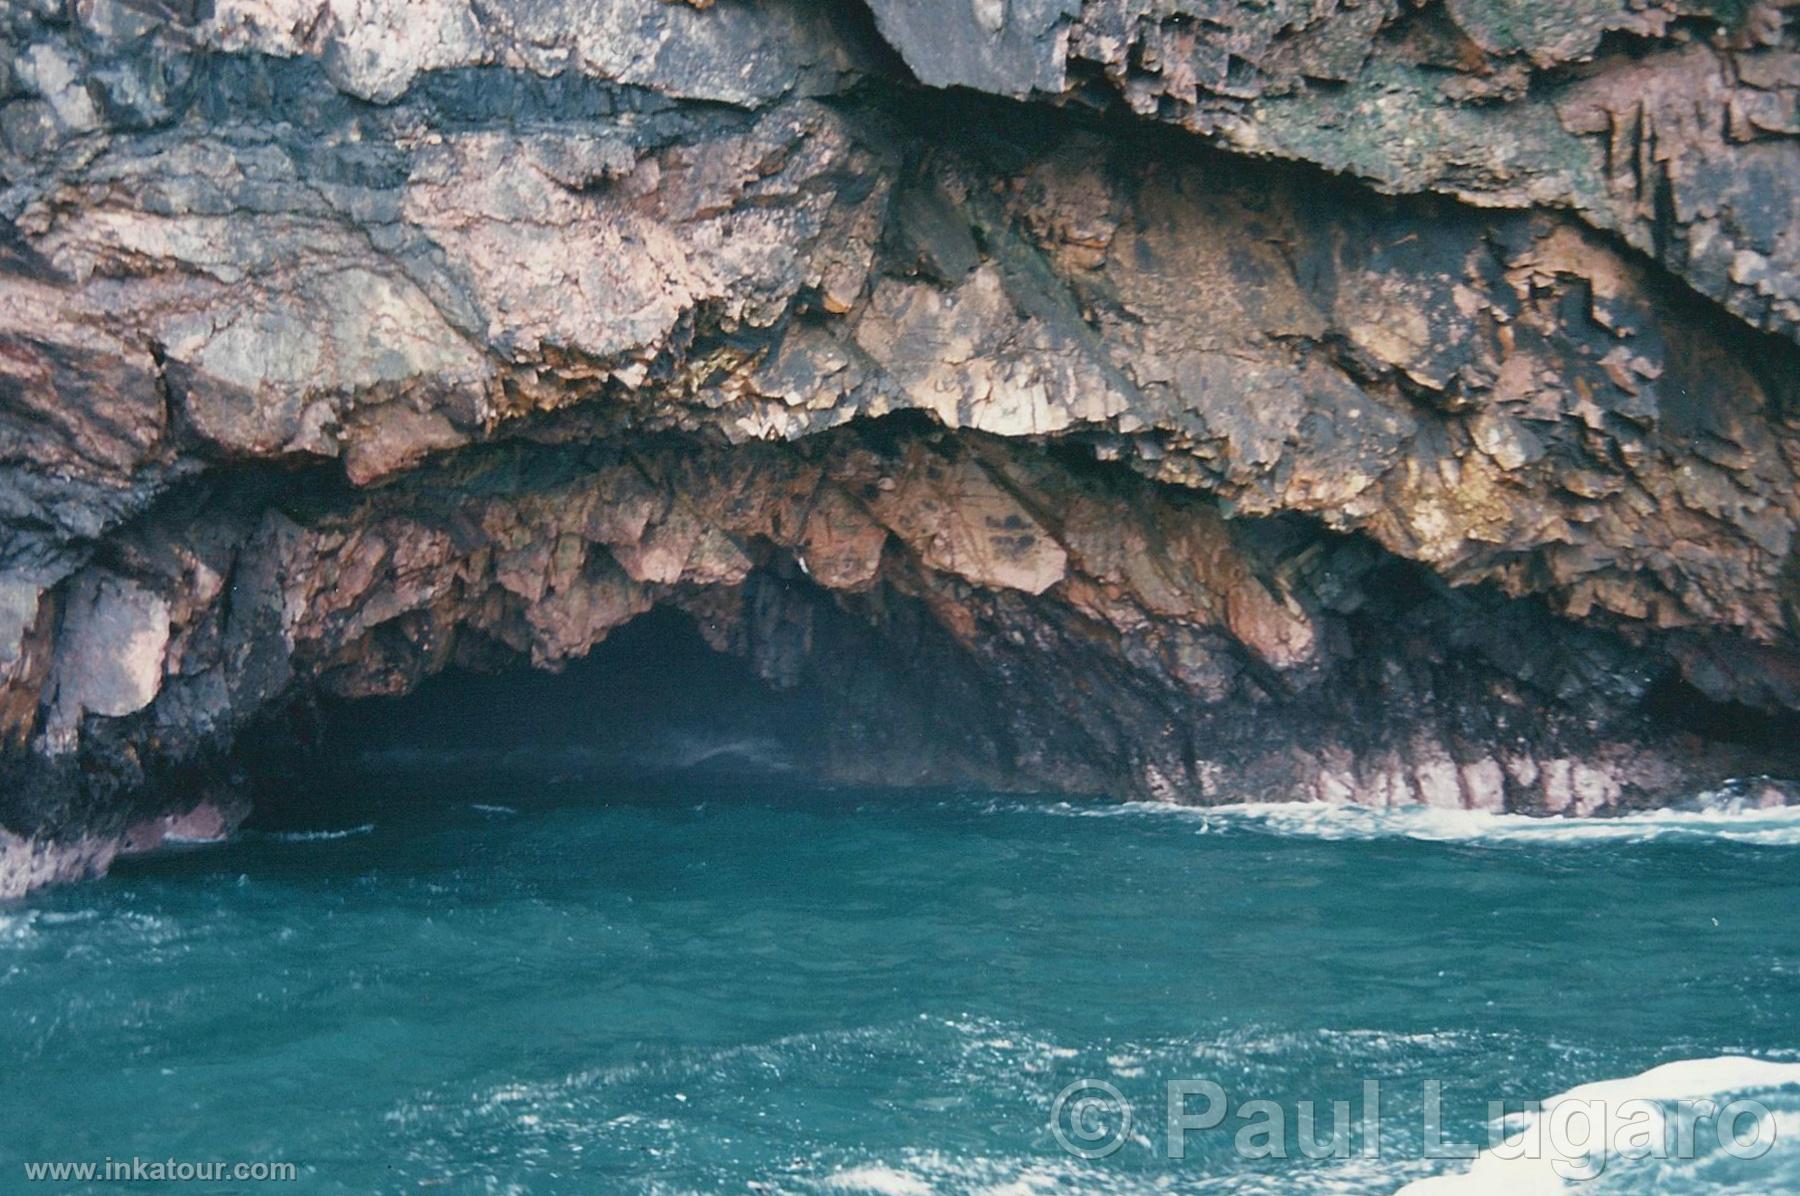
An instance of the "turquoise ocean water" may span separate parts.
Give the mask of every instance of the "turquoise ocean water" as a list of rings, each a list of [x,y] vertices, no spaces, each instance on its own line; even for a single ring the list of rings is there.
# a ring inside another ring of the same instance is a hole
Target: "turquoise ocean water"
[[[1068,1193],[1525,1193],[1800,1193],[1800,817],[1791,811],[1691,813],[1553,826],[1467,814],[1376,814],[1309,807],[1220,813],[950,793],[884,793],[698,779],[659,785],[506,778],[420,767],[370,776],[232,842],[125,863],[106,881],[44,893],[0,911],[0,1191],[216,1191],[338,1193],[981,1193],[1010,1196]],[[1488,1100],[1652,1096],[1674,1126],[1677,1096],[1758,1102],[1740,1133],[1773,1138],[1732,1155],[1702,1115],[1690,1158],[1582,1156],[1599,1177],[1572,1184],[1545,1161],[1426,1157],[1427,1082],[1440,1084],[1441,1136],[1450,1145],[1488,1140]],[[294,1163],[290,1183],[27,1182],[25,1163],[113,1159]],[[1232,1110],[1217,1128],[1185,1132],[1185,1158],[1170,1158],[1168,1082],[1217,1083]],[[1299,1101],[1314,1101],[1314,1138],[1330,1139],[1337,1099],[1350,1104],[1349,1149],[1311,1159],[1299,1149]],[[1250,1099],[1275,1102],[1289,1158],[1270,1157],[1271,1134],[1245,1141]],[[1380,1084],[1379,1119],[1368,1118],[1368,1083]]]

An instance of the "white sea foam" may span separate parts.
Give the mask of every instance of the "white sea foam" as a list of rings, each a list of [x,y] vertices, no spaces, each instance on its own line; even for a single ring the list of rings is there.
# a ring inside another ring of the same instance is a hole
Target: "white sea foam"
[[[273,832],[267,836],[274,841],[286,843],[300,843],[339,840],[372,833],[376,824],[368,823],[350,828],[284,832]]]
[[[516,815],[518,812],[516,808],[504,805],[477,803],[471,803],[470,808],[475,811],[486,814],[507,815]]]
[[[839,1171],[826,1178],[823,1184],[834,1189],[875,1193],[879,1196],[932,1196],[934,1189],[925,1180],[910,1172],[879,1165],[867,1165]]]
[[[1236,1169],[1216,1174],[1121,1167],[1110,1161],[1090,1162],[1064,1157],[965,1154],[923,1149],[904,1149],[889,1162],[858,1164],[813,1182],[824,1193],[871,1192],[884,1196],[1094,1196],[1097,1192],[1113,1196],[1335,1196],[1371,1196],[1392,1181],[1392,1168],[1380,1160],[1350,1159],[1313,1169],[1260,1173]]]
[[[1541,817],[1419,807],[1390,810],[1373,810],[1315,806],[1270,809],[1246,806],[1229,809],[1225,816],[1260,820],[1273,829],[1329,839],[1400,837],[1443,842],[1550,844],[1572,842],[1631,843],[1683,838],[1726,841],[1769,846],[1800,846],[1800,808],[1735,811],[1667,809],[1606,818]]]
[[[1433,842],[1483,844],[1639,843],[1662,840],[1723,841],[1773,847],[1800,846],[1800,806],[1761,808],[1745,806],[1708,795],[1687,806],[1603,818],[1545,817],[1416,806],[1387,809],[1309,802],[1236,804],[1213,807],[1181,806],[1148,802],[1085,806],[1059,802],[1054,812],[1083,817],[1165,816],[1186,821],[1200,833],[1253,829],[1330,841],[1402,838]]]
[[[1676,1102],[1741,1096],[1800,1086],[1800,1064],[1734,1056],[1674,1061],[1630,1077],[1593,1082],[1546,1098],[1536,1113],[1513,1119],[1507,1126],[1508,1142],[1533,1141],[1539,1148],[1528,1150],[1486,1150],[1463,1172],[1415,1181],[1400,1188],[1395,1196],[1559,1196],[1576,1188],[1569,1177],[1590,1177],[1609,1169],[1607,1133],[1594,1132],[1595,1153],[1586,1153],[1587,1127],[1582,1127],[1578,1151],[1539,1131],[1556,1120],[1558,1106],[1580,1106],[1604,1111],[1604,1117],[1624,1119],[1635,1117],[1636,1102],[1647,1102],[1656,1109],[1648,1132],[1659,1137],[1667,1132],[1665,1107]]]

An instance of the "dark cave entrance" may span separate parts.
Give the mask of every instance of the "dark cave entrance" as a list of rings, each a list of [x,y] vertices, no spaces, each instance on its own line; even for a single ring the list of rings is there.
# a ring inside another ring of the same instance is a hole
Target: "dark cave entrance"
[[[829,700],[815,684],[778,684],[758,675],[749,661],[707,645],[692,614],[662,605],[618,628],[585,656],[554,672],[518,664],[494,673],[454,669],[429,679],[407,696],[332,701],[323,706],[323,756],[374,769],[414,765],[613,775],[660,775],[700,770],[760,774],[794,770],[805,753],[810,727],[817,727]]]
[[[853,597],[829,593],[774,559],[734,589],[714,595],[732,607],[731,628],[702,627],[707,603],[666,601],[611,631],[585,655],[557,669],[535,668],[521,656],[496,669],[450,667],[400,697],[319,698],[258,738],[269,748],[239,750],[251,782],[252,826],[312,825],[324,806],[354,807],[368,789],[429,792],[431,777],[516,791],[617,785],[659,787],[696,783],[936,787],[966,784],[1010,790],[1033,778],[1019,774],[1008,732],[1005,699],[914,599],[883,588]]]
[[[1256,751],[1331,722],[1320,706],[1349,692],[1365,694],[1376,735],[1396,720],[1361,663],[1320,693],[1292,695],[1249,711],[1157,704],[1088,643],[1069,673],[1034,671],[1077,651],[1072,640],[1051,646],[1028,639],[983,662],[954,640],[919,599],[884,585],[856,595],[824,591],[786,556],[775,553],[738,586],[713,592],[672,594],[558,669],[533,668],[522,656],[499,668],[451,667],[398,697],[318,698],[302,717],[306,729],[274,728],[269,755],[247,752],[253,827],[310,827],[335,807],[349,824],[365,821],[367,793],[427,800],[434,791],[484,785],[506,793],[666,792],[694,785],[984,789],[1130,797],[1142,743],[1163,728],[1182,727],[1264,770],[1231,789],[1252,799],[1305,793],[1313,762],[1296,756],[1288,772],[1272,772]],[[1568,649],[1531,634],[1542,614],[1532,603],[1480,607],[1479,597],[1422,584],[1413,568],[1383,570],[1380,609],[1354,617],[1353,649],[1364,663],[1388,660],[1382,634],[1401,611],[1425,612],[1459,653],[1435,681],[1475,719],[1486,715],[1480,696],[1498,663],[1530,676],[1534,660]],[[1645,695],[1627,695],[1640,734],[1681,747],[1717,775],[1745,774],[1745,763],[1790,762],[1795,727],[1787,720],[1710,702],[1667,675]],[[1526,655],[1490,660],[1493,636]],[[1492,742],[1494,728],[1476,722],[1468,742]],[[702,624],[722,602],[728,627]],[[1071,674],[1092,686],[1061,685]]]

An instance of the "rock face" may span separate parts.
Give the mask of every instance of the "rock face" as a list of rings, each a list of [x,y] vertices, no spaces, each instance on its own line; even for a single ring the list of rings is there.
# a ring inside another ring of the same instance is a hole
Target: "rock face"
[[[821,684],[842,697],[817,734],[821,773],[1218,801],[1264,797],[1584,813],[1673,799],[1736,774],[1791,772],[1800,679],[1800,4],[1751,0],[875,0],[856,6],[644,0],[173,0],[33,0],[0,10],[0,892],[88,872],[185,824],[230,829],[235,748],[317,697],[400,693],[447,666],[560,665],[653,606],[677,606],[775,685]]]

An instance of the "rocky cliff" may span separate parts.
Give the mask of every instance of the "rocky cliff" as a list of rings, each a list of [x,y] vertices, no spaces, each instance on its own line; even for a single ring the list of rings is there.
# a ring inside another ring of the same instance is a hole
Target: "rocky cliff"
[[[815,737],[821,773],[1214,801],[1295,798],[1580,813],[1665,801],[1733,776],[1797,772],[1800,681],[1800,4],[1787,0],[773,0],[8,0],[0,11],[0,891],[101,870],[118,850],[229,822],[237,746],[320,698],[400,693],[449,666],[561,665],[652,607],[677,606],[776,687],[810,684],[834,695]]]

